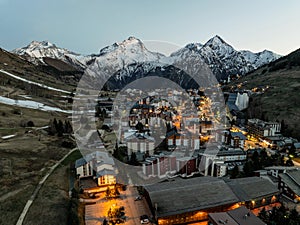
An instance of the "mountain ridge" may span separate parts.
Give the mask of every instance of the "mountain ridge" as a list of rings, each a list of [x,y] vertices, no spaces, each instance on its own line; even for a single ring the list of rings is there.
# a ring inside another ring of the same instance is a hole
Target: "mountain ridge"
[[[58,59],[64,61],[64,62],[69,64],[79,70],[84,70],[86,66],[87,61],[90,60],[90,56],[84,56],[64,48],[57,47],[55,44],[51,43],[48,41],[31,41],[27,46],[19,48],[17,48],[11,51],[13,53],[19,55],[23,57],[29,61],[37,65],[40,64],[47,64],[43,59],[43,58],[47,58]]]
[[[223,40],[220,36],[217,35],[210,39],[203,45],[200,43],[191,43],[187,45],[183,48],[171,54],[171,56],[182,55],[186,54],[190,51],[198,52],[204,61],[206,63],[210,66],[216,76],[218,80],[226,80],[228,76],[235,75],[244,75],[258,68],[263,65],[267,64],[281,57],[281,56],[268,50],[269,55],[266,55],[266,50],[261,52],[254,53],[248,50],[237,51],[233,47]]]
[[[155,63],[160,63],[173,62],[179,59],[183,60],[189,53],[198,54],[200,59],[204,61],[211,69],[218,80],[227,80],[229,76],[236,75],[244,75],[256,69],[281,57],[281,56],[268,50],[256,53],[246,50],[237,51],[217,34],[204,44],[198,43],[189,43],[184,47],[170,54],[170,56],[166,56],[158,52],[153,52],[148,50],[140,39],[131,36],[123,41],[114,43],[101,49],[97,54],[81,55],[63,48],[58,47],[48,41],[33,41],[25,47],[15,49],[12,52],[26,58],[30,61],[36,63],[45,63],[43,58],[52,58],[61,60],[82,71],[89,67],[96,68],[108,66],[112,67],[117,70],[125,68],[132,64],[152,61]]]

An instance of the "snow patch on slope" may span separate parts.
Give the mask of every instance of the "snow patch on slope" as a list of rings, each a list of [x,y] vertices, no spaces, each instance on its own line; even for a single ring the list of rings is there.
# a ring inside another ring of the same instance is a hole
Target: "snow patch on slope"
[[[0,69],[0,72],[4,73],[9,76],[15,79],[31,84],[41,87],[46,89],[60,92],[68,94],[71,94],[71,92],[64,90],[48,86],[44,84],[39,83],[25,79],[8,72],[4,70]]]

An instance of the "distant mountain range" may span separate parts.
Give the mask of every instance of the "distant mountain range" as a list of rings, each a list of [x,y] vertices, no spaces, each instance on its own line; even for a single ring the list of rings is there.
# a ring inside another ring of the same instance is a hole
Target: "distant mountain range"
[[[113,72],[120,71],[119,76],[123,75],[130,78],[130,73],[135,65],[139,67],[146,62],[146,66],[143,66],[143,72],[146,73],[159,66],[167,64],[171,64],[178,61],[183,61],[192,54],[195,55],[209,66],[218,80],[226,80],[229,75],[243,75],[275,60],[281,57],[281,56],[270,51],[266,50],[258,53],[254,53],[249,51],[238,51],[228,44],[219,36],[215,36],[203,45],[199,43],[193,43],[189,44],[168,56],[155,52],[149,51],[141,41],[134,37],[130,37],[126,40],[120,43],[115,43],[100,50],[99,54],[93,54],[85,56],[73,52],[55,45],[47,41],[40,42],[36,41],[31,42],[28,46],[11,51],[19,55],[36,64],[48,64],[47,60],[51,59],[60,60],[70,65],[79,71],[83,71],[88,67],[93,75],[97,75],[97,69],[104,67]],[[152,65],[148,64],[152,61]]]

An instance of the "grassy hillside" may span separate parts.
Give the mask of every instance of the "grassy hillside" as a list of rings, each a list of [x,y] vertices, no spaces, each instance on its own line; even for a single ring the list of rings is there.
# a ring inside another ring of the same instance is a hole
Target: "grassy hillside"
[[[284,120],[286,126],[284,130],[284,135],[295,137],[300,139],[300,49],[299,49],[286,56],[275,61],[266,66],[262,67],[255,71],[230,84],[230,88],[239,88],[240,90],[247,89],[251,89],[261,92],[251,97],[250,106],[248,110],[248,117],[256,117],[271,121],[280,121]]]
[[[60,137],[56,135],[50,135],[46,130],[38,128],[49,125],[49,121],[55,119],[63,121],[67,120],[68,115],[54,111],[52,112],[42,111],[38,109],[31,109],[8,105],[0,104],[0,224],[15,224],[27,201],[30,197],[39,182],[53,164],[70,151],[63,143],[67,142],[75,144],[70,138],[66,136]],[[58,60],[45,59],[46,65],[35,65],[19,57],[4,50],[0,49],[0,68],[6,71],[23,78],[53,87],[68,91],[72,91],[76,87],[77,83],[81,76],[81,72],[77,70],[65,63]],[[49,178],[46,183],[42,188],[36,200],[33,204],[26,218],[26,224],[36,224],[36,221],[43,221],[42,224],[67,224],[68,208],[68,193],[69,163],[59,167]],[[71,103],[66,93],[55,90],[51,90],[16,79],[0,71],[0,96],[8,97],[12,99],[25,100],[30,99],[49,106],[58,107],[62,109],[71,109]],[[60,210],[53,210],[59,206]],[[35,124],[32,127],[27,124]]]
[[[0,48],[0,69],[10,72],[18,76],[37,82],[41,83],[58,88],[64,89],[70,91],[74,89],[82,75],[82,71],[78,71],[74,68],[67,64],[61,61],[47,58],[45,59],[46,65],[35,65],[16,55],[6,51]]]

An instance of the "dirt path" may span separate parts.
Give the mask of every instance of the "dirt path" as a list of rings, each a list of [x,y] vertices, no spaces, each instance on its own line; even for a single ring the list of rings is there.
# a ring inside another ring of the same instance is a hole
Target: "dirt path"
[[[29,185],[25,186],[16,190],[9,192],[5,194],[0,197],[0,202],[2,202],[11,197],[17,194],[28,187],[28,186]]]
[[[37,186],[34,192],[31,196],[29,200],[27,202],[16,224],[17,225],[22,225],[28,211],[30,207],[34,201],[39,191],[47,179],[53,172],[58,166],[61,162],[65,160],[70,154],[77,150],[77,148],[74,148],[55,164],[51,167],[49,171],[41,180]]]

